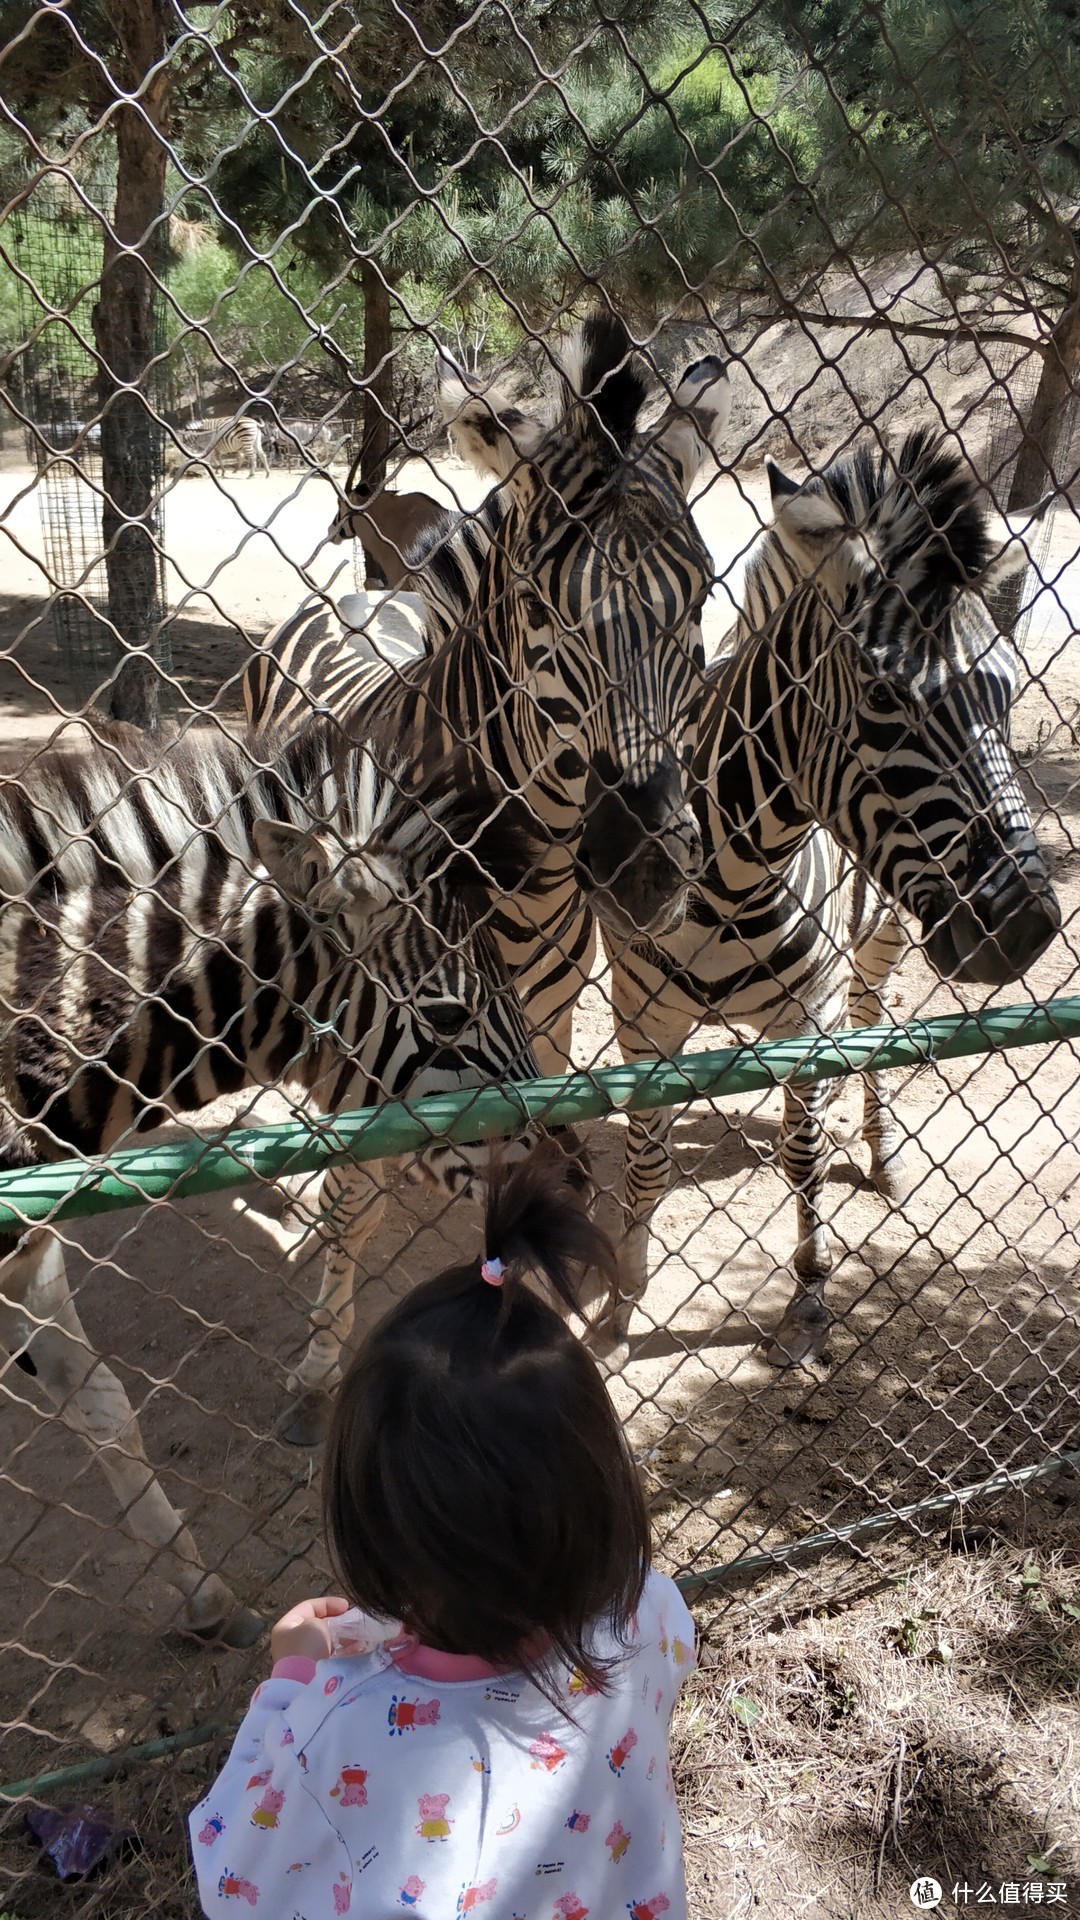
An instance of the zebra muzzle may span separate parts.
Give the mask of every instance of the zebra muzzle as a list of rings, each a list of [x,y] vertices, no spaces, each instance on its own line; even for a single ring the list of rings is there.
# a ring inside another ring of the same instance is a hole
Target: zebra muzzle
[[[685,795],[682,769],[671,750],[666,751],[656,771],[641,783],[632,783],[598,758],[591,764],[586,782],[585,823],[576,858],[577,877],[601,923],[620,936],[672,931],[684,918],[688,891],[704,870],[701,830]]]
[[[969,890],[961,893],[945,882],[920,902],[919,910],[927,956],[941,977],[973,984],[1002,985],[1016,981],[1043,953],[1062,926],[1061,911],[1033,835],[1024,834],[1008,841],[998,841]]]

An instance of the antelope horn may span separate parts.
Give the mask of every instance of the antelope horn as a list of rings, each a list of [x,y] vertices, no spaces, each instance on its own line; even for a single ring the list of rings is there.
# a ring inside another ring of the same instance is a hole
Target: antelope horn
[[[439,383],[443,384],[449,381],[456,381],[468,392],[479,395],[484,392],[483,383],[474,376],[469,374],[455,359],[446,346],[438,345],[436,355],[436,376]]]
[[[351,496],[356,485],[359,469],[363,458],[365,447],[362,438],[346,479],[344,491],[347,497]]]
[[[372,488],[358,481],[358,473],[371,444],[377,433],[377,425],[363,435],[357,455],[349,474],[347,485],[350,494],[357,485],[363,486],[365,493],[369,499],[372,493]]]

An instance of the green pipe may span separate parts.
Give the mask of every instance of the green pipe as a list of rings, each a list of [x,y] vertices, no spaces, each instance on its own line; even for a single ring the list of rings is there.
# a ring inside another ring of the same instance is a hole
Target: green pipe
[[[473,1144],[509,1135],[533,1119],[549,1125],[572,1125],[617,1111],[635,1111],[767,1089],[790,1081],[800,1086],[870,1068],[876,1071],[1080,1037],[1080,995],[1050,1001],[815,1037],[764,1042],[485,1089],[464,1089],[407,1103],[395,1101],[326,1118],[310,1115],[273,1126],[234,1130],[217,1146],[202,1140],[113,1152],[106,1160],[74,1159],[0,1174],[0,1230],[215,1192],[285,1175],[320,1171],[348,1159],[364,1161],[408,1154],[441,1140]]]
[[[730,1563],[677,1577],[675,1584],[686,1594],[742,1585],[823,1555],[836,1546],[851,1545],[910,1523],[922,1514],[941,1513],[980,1498],[996,1498],[1009,1491],[1067,1469],[1080,1470],[1080,1451],[1067,1452],[1027,1468],[1001,1471],[976,1484],[935,1495],[884,1514],[811,1535],[764,1553],[744,1555]],[[166,1756],[181,1749],[208,1744],[221,1735],[233,1736],[237,1722],[217,1719],[175,1734],[0,1787],[0,1801],[35,1798],[52,1789],[107,1776],[133,1764]]]
[[[163,1757],[186,1748],[208,1744],[219,1735],[235,1733],[237,1722],[230,1720],[218,1720],[203,1723],[173,1735],[141,1743],[108,1755],[100,1755],[65,1768],[46,1772],[0,1788],[0,1801],[36,1797],[55,1788],[63,1788],[83,1781],[106,1778],[131,1765]]]
[[[1080,1450],[1074,1450],[1024,1469],[1005,1469],[976,1484],[935,1495],[888,1512],[826,1530],[764,1552],[745,1555],[730,1563],[677,1577],[675,1583],[684,1593],[707,1592],[748,1584],[767,1575],[796,1567],[840,1546],[856,1546],[866,1539],[875,1539],[924,1515],[940,1514],[979,1498],[993,1498],[1064,1470],[1080,1471]]]

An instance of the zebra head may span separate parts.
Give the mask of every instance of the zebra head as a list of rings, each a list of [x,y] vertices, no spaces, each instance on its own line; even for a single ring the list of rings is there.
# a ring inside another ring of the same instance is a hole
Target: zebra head
[[[523,1013],[485,923],[494,897],[517,888],[534,863],[539,848],[522,810],[478,784],[463,761],[420,786],[405,786],[402,768],[387,765],[392,756],[355,748],[339,761],[331,785],[322,792],[330,817],[312,822],[309,811],[313,785],[311,775],[324,741],[337,744],[337,731],[315,724],[304,739],[290,744],[289,782],[309,797],[299,807],[305,820],[255,819],[252,831],[255,852],[278,891],[300,911],[315,933],[384,987],[408,1011],[416,1042],[428,1056],[425,1071],[446,1073],[446,1085],[461,1086],[463,1065],[483,1081],[538,1073]]]
[[[1014,980],[1043,952],[1062,922],[1009,746],[1009,716],[1018,676],[1018,657],[987,611],[985,595],[1028,562],[1023,530],[987,514],[973,474],[939,436],[921,428],[907,436],[895,456],[863,450],[801,486],[770,468],[775,522],[749,575],[748,618],[767,628],[778,677],[786,689],[774,711],[777,730],[786,725],[779,706],[789,697],[789,760],[796,792],[885,892],[918,918],[930,961],[942,977],[997,985]]]
[[[560,821],[582,885],[601,920],[621,936],[677,926],[702,863],[701,833],[688,799],[687,766],[693,745],[702,650],[700,618],[713,578],[712,560],[688,509],[688,492],[706,455],[719,452],[729,412],[729,388],[722,362],[709,356],[687,369],[661,417],[643,431],[638,420],[649,390],[622,321],[603,313],[587,321],[563,362],[560,416],[553,427],[497,391],[444,367],[441,398],[456,446],[482,473],[504,485],[509,506],[482,570],[475,607],[486,646],[503,669],[529,779],[543,797],[542,818]]]

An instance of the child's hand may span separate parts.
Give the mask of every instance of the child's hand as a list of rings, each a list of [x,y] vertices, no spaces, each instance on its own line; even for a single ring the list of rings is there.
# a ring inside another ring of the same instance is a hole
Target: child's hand
[[[350,1603],[341,1596],[326,1596],[304,1600],[285,1613],[273,1628],[271,1635],[271,1653],[274,1664],[289,1656],[301,1656],[317,1661],[331,1657],[332,1645],[328,1621],[349,1610]]]

